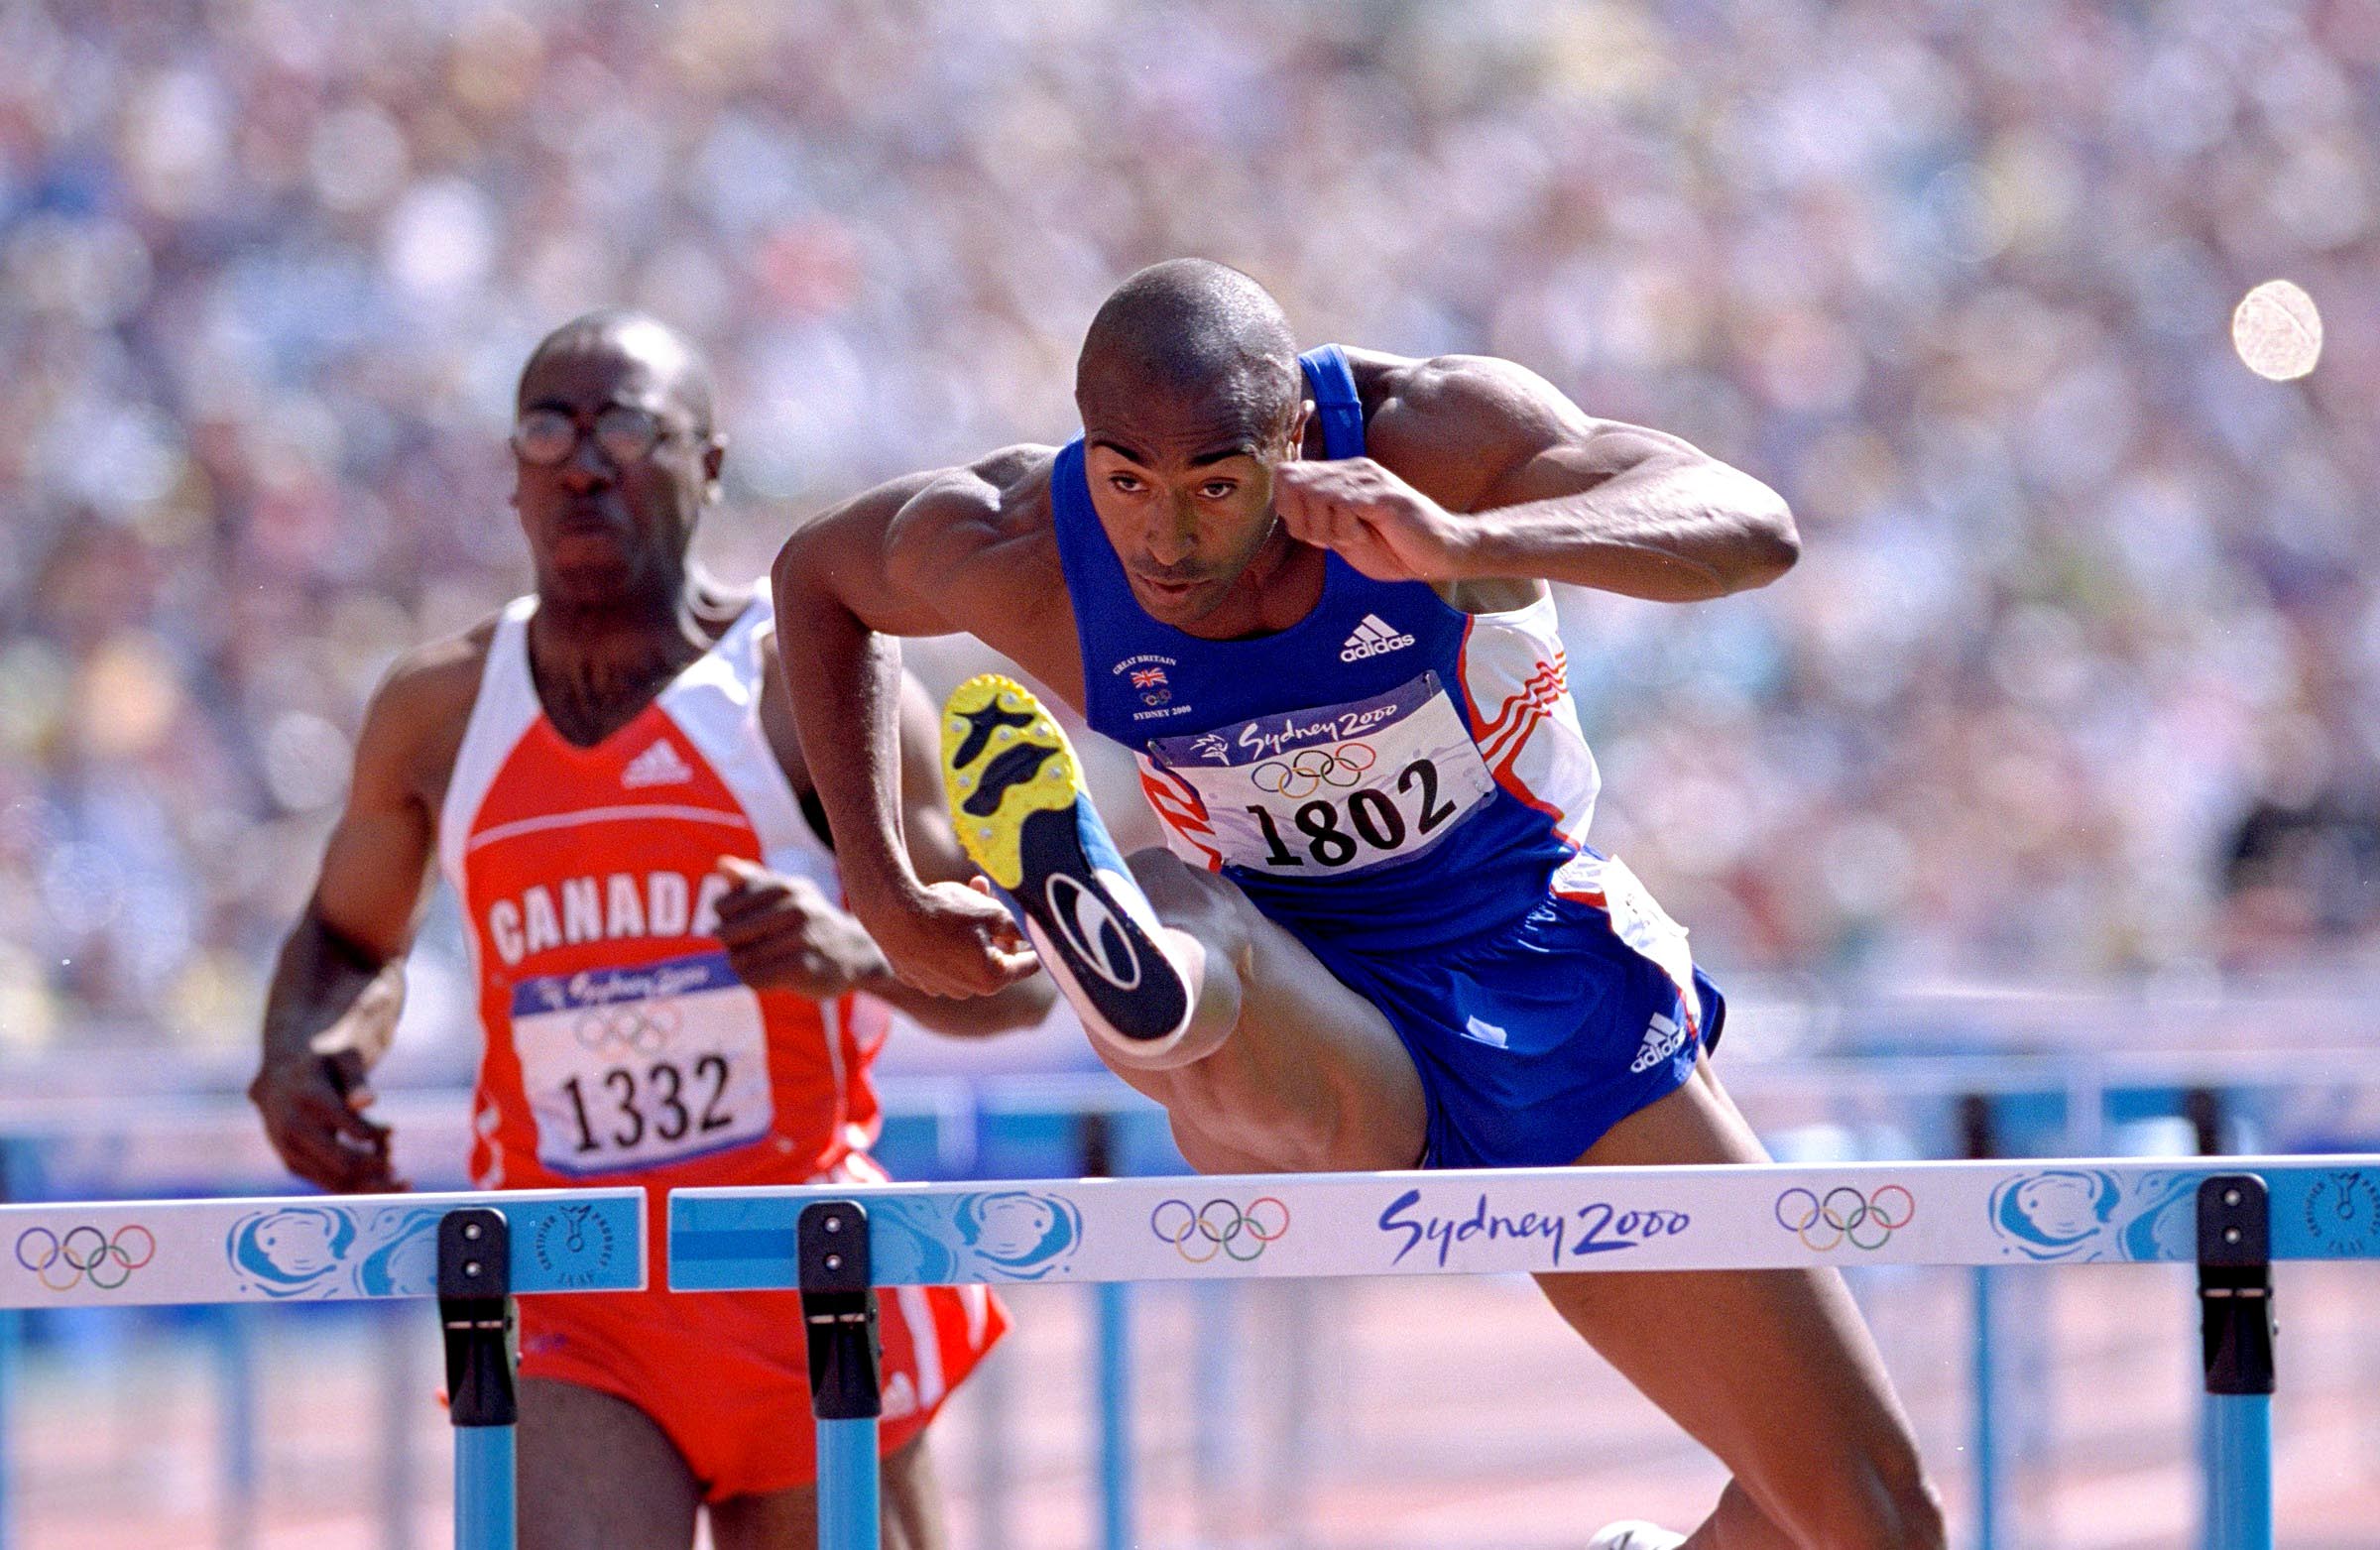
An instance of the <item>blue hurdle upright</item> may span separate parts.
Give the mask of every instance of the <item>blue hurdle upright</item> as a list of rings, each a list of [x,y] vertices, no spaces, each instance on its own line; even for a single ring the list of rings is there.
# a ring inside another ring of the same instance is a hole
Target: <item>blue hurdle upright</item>
[[[2270,1196],[2264,1180],[2253,1174],[2223,1174],[2202,1181],[2197,1199],[2202,1341],[2210,1445],[2204,1480],[2203,1525],[2210,1550],[2272,1550],[2275,1529],[2271,1406],[2276,1380],[2270,1270]]]
[[[819,1546],[878,1545],[880,1537],[879,1424],[882,1412],[881,1350],[866,1211],[855,1203],[827,1201],[808,1205],[797,1220],[799,1275],[817,1450]]]
[[[478,1206],[447,1212],[438,1226],[437,1291],[451,1425],[455,1433],[455,1539],[457,1550],[512,1550],[517,1532],[515,1433],[518,1418],[509,1223],[502,1211]]]

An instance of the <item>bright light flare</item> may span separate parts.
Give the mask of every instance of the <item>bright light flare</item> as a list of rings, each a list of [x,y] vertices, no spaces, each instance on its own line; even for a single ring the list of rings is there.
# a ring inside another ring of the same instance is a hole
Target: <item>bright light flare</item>
[[[2241,300],[2233,312],[2231,334],[2236,353],[2248,368],[2268,380],[2285,381],[2306,377],[2318,364],[2322,344],[2322,326],[2319,309],[2309,293],[2291,281],[2277,278],[2254,287]]]

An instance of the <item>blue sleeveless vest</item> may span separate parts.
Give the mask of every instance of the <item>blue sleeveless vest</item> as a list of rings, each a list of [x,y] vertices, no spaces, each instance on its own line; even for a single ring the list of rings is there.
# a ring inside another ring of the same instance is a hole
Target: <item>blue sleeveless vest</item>
[[[1427,582],[1375,582],[1330,552],[1320,601],[1299,623],[1271,635],[1232,640],[1199,639],[1154,619],[1139,608],[1092,504],[1080,436],[1059,452],[1052,471],[1053,520],[1082,652],[1086,712],[1093,728],[1135,752],[1146,792],[1179,856],[1232,877],[1266,914],[1308,937],[1360,938],[1369,951],[1396,951],[1460,941],[1507,925],[1546,898],[1552,874],[1582,845],[1599,780],[1569,695],[1551,599],[1508,613],[1470,615],[1451,606]],[[1330,458],[1365,455],[1365,414],[1343,351],[1328,345],[1301,358]]]

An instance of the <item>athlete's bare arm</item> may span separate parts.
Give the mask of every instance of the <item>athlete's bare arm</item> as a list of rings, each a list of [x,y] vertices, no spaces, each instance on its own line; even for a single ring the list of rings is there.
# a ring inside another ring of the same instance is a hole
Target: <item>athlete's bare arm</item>
[[[836,836],[838,857],[850,902],[902,980],[936,997],[989,996],[1032,974],[1035,958],[1017,944],[1011,918],[995,900],[960,883],[921,876],[910,858],[900,746],[902,672],[896,637],[967,632],[1006,654],[1067,697],[1080,700],[1080,677],[1071,615],[1047,515],[1049,448],[1017,446],[968,466],[909,476],[862,494],[802,525],[785,543],[773,570],[780,655],[812,779]]]
[[[390,1167],[389,1131],[359,1113],[372,1101],[364,1075],[388,1045],[402,1005],[402,967],[419,914],[434,839],[436,810],[476,692],[489,633],[484,629],[425,648],[401,660],[375,694],[360,732],[349,797],[329,838],[316,888],[279,957],[265,1011],[262,1061],[250,1091],[274,1147],[295,1174],[330,1191],[403,1189]]]
[[[864,925],[809,880],[723,860],[736,886],[717,900],[720,936],[738,978],[757,988],[783,989],[823,1001],[855,990],[884,1000],[935,1031],[956,1035],[987,1035],[1036,1023],[1046,1015],[1056,992],[1045,976],[1031,976],[989,996],[955,999],[919,992],[898,979]],[[937,716],[922,687],[904,673],[900,709],[901,815],[907,852],[916,875],[926,882],[963,882],[975,874],[951,827],[939,779]],[[762,726],[788,778],[800,792],[815,789],[784,692],[781,665],[770,663],[763,686]]]
[[[1369,414],[1367,458],[1295,463],[1279,470],[1274,507],[1292,535],[1336,551],[1378,579],[1420,579],[1463,588],[1500,581],[1556,581],[1660,601],[1698,601],[1768,583],[1793,565],[1799,544],[1787,503],[1760,481],[1664,432],[1594,418],[1537,374],[1508,361],[1472,355],[1413,360],[1363,351],[1348,352]],[[1510,606],[1509,598],[1496,597],[1476,606]]]

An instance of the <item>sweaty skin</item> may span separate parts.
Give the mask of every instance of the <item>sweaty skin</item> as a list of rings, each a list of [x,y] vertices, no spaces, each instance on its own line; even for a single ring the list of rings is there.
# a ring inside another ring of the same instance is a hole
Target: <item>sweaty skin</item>
[[[519,407],[561,410],[586,428],[612,404],[653,411],[664,431],[649,455],[617,463],[589,433],[554,467],[520,460],[515,501],[536,570],[540,606],[528,631],[533,673],[544,713],[568,742],[590,747],[628,723],[728,629],[751,598],[715,583],[688,562],[687,546],[700,512],[715,499],[725,441],[709,430],[709,382],[675,334],[635,314],[598,314],[549,338],[524,374]],[[402,1005],[403,964],[424,903],[439,815],[495,636],[494,620],[404,656],[376,692],[364,715],[349,797],[331,833],[314,893],[281,953],[267,1004],[260,1070],[250,1089],[272,1142],[293,1172],[327,1191],[404,1189],[390,1167],[388,1129],[369,1118],[368,1068],[386,1048]],[[865,990],[947,1033],[988,1033],[1039,1019],[1051,1000],[1048,986],[1026,980],[988,1000],[958,1001],[921,994],[896,979],[863,926],[808,880],[722,858],[734,886],[718,899],[719,935],[733,969],[748,985],[825,999]],[[530,1512],[522,1526],[526,1546],[613,1543],[622,1522],[669,1519],[690,1541],[699,1489],[654,1424],[632,1406],[561,1382],[524,1382],[523,1501],[584,1500],[598,1527],[578,1536],[565,1514]],[[898,683],[899,804],[917,873],[941,881],[970,875],[941,805],[934,710],[914,683]],[[721,1503],[712,1525],[719,1544],[746,1550],[810,1543],[807,1490]],[[888,1475],[889,1544],[940,1544],[920,1447],[913,1446]],[[777,666],[763,681],[762,727],[795,794],[807,800],[815,788]],[[582,1480],[568,1477],[573,1446],[607,1449],[616,1466]],[[642,1472],[622,1461],[660,1460]]]
[[[1286,326],[1250,281],[1179,260],[1129,280],[1095,321],[1076,379],[1091,501],[1140,609],[1189,635],[1219,641],[1278,632],[1305,618],[1322,594],[1327,549],[1373,578],[1422,580],[1467,613],[1523,607],[1553,581],[1666,602],[1699,602],[1775,580],[1799,554],[1792,517],[1772,490],[1669,434],[1591,417],[1536,374],[1504,360],[1346,351],[1366,417],[1367,457],[1326,462],[1313,404],[1283,384]],[[1079,712],[1087,708],[1077,633],[1051,518],[1052,447],[1015,445],[970,464],[897,479],[825,512],[792,534],[774,570],[780,647],[855,908],[903,979],[945,995],[984,994],[1031,970],[1001,909],[978,894],[909,868],[895,781],[900,636],[966,632],[1003,654]],[[1568,1323],[1729,1467],[1732,1477],[1692,1550],[1939,1550],[1945,1539],[1939,1503],[1878,1357],[1838,1273],[1542,1275],[1540,1285]],[[1182,1153],[1203,1172],[1405,1168],[1420,1160],[1428,1111],[1412,1059],[1378,1009],[1350,990],[1228,880],[1152,850],[1130,861],[1164,929],[1194,941],[1203,962],[1193,1014],[1221,1035],[1206,1056],[1164,1071],[1110,1064],[1166,1108]],[[1705,1063],[1690,1082],[1617,1123],[1577,1160],[1584,1165],[1757,1162],[1765,1154]],[[1135,287],[1160,324],[1139,334],[1101,328]]]

